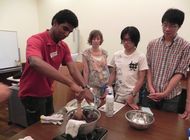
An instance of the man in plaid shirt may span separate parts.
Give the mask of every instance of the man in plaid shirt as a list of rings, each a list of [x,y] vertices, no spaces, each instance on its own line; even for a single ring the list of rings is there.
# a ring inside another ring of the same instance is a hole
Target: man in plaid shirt
[[[155,108],[167,111],[179,113],[184,113],[185,104],[181,101],[182,95],[182,89],[179,83],[182,78],[187,76],[188,65],[190,62],[190,43],[183,39],[182,37],[178,36],[177,32],[183,23],[184,19],[184,12],[178,9],[168,9],[164,14],[162,18],[162,24],[163,36],[159,38],[153,40],[148,44],[147,51],[147,60],[149,69],[147,73],[147,82],[149,93],[142,101],[143,105],[146,106]]]

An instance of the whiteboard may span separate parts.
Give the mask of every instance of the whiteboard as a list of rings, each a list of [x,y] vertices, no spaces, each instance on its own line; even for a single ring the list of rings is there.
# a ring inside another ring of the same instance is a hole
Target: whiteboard
[[[17,32],[15,31],[10,31],[0,30],[0,70],[12,68],[14,68],[19,66],[20,58],[19,50],[18,45],[17,36]]]

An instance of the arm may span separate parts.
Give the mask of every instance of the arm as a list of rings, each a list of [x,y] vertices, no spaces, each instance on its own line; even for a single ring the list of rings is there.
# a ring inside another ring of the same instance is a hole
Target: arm
[[[89,71],[89,69],[86,58],[83,56],[82,55],[82,60],[84,68],[83,66],[83,76],[86,83],[88,83]]]
[[[138,93],[144,82],[145,77],[146,73],[146,70],[141,70],[143,71],[139,71],[138,75],[138,79],[132,92],[132,93],[127,100],[127,104],[132,108],[135,109],[139,109],[138,104],[137,106],[134,102],[135,95]]]
[[[116,78],[116,68],[114,67],[112,68],[110,68],[110,76],[108,82],[108,86],[111,86],[111,88]]]
[[[143,71],[139,71],[138,75],[138,79],[136,84],[133,90],[133,94],[134,92],[135,94],[139,92],[140,88],[143,86],[146,73],[146,70],[141,70]]]
[[[86,87],[86,86],[87,84],[82,76],[82,75],[74,62],[70,62],[66,64],[68,65],[67,66],[71,75],[73,78],[78,84],[79,85],[83,87],[83,88]],[[89,102],[93,101],[93,96],[89,89],[87,88],[85,88],[84,93],[83,91],[84,98],[85,98],[87,102]]]
[[[78,93],[82,91],[82,88],[80,87],[76,84],[68,77],[67,77],[59,72],[53,67],[44,61],[39,57],[34,56],[30,56],[28,60],[31,67],[40,73],[41,73],[49,78],[50,78],[54,80],[58,81],[67,85],[74,91]]]
[[[147,62],[149,69],[147,71],[147,84],[149,93],[155,93],[156,92],[154,88],[152,79],[153,79],[151,71],[151,63],[153,59],[152,55],[151,51],[152,53],[151,49],[153,45],[152,46],[152,42],[150,42],[147,47],[147,53],[146,54]]]
[[[148,89],[150,93],[155,93],[155,91],[154,87],[152,83],[152,77],[150,69],[148,69],[147,72],[147,81]]]
[[[83,87],[87,84],[86,83],[83,77],[82,76],[81,72],[80,72],[75,63],[76,62],[71,62],[67,63],[67,66],[72,77],[78,84],[79,85],[82,87]]]
[[[188,72],[187,86],[187,95],[186,104],[187,102],[190,106],[190,72]]]
[[[149,94],[149,96],[148,97],[155,101],[158,101],[169,95],[176,86],[180,81],[182,79],[183,75],[178,73],[179,74],[176,74],[174,75],[166,86],[164,91],[159,93],[153,93]]]
[[[188,72],[187,86],[187,93],[186,106],[186,110],[190,115],[190,72]]]
[[[183,75],[181,74],[175,74],[171,79],[168,84],[167,86],[166,84],[166,87],[163,93],[164,95],[164,97],[170,94],[172,91],[180,81],[182,79]]]
[[[186,120],[190,118],[190,72],[189,71],[187,77],[188,75],[187,79],[187,92],[186,105],[185,111],[182,115],[181,117]]]

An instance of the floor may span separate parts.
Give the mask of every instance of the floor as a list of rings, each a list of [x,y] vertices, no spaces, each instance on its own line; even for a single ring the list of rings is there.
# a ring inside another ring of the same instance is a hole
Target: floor
[[[9,124],[8,117],[8,103],[6,102],[2,102],[4,103],[0,103],[0,140],[7,140],[11,137],[19,132],[24,129],[23,127],[13,124]]]

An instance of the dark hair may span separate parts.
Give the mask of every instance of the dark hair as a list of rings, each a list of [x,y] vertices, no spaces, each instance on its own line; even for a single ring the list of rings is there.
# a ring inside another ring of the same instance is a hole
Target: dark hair
[[[78,27],[78,19],[76,15],[71,11],[67,9],[63,9],[65,10],[62,10],[55,14],[53,18],[52,19],[51,25],[52,23],[52,26],[55,20],[58,24],[59,24],[67,22],[67,23],[71,24],[74,28]]]
[[[134,43],[137,48],[137,46],[140,40],[140,33],[138,29],[136,27],[132,26],[127,26],[129,27],[124,28],[122,31],[120,36],[121,42],[123,41],[126,34],[128,34],[128,35],[133,43]]]
[[[167,22],[174,24],[178,24],[179,26],[180,28],[183,23],[184,21],[184,16],[185,16],[183,11],[182,11],[178,9],[175,9],[171,8],[167,10],[164,14],[162,18],[162,23],[166,21]]]
[[[101,32],[102,31],[96,30],[92,30],[89,35],[88,42],[91,46],[92,42],[92,39],[98,36],[100,36],[101,41],[100,44],[100,46],[103,42],[103,36]]]

